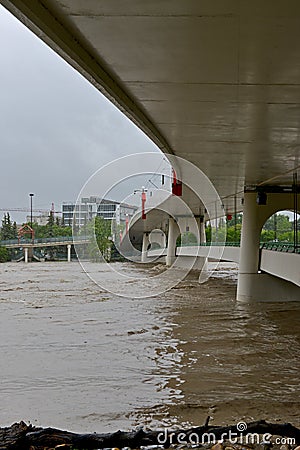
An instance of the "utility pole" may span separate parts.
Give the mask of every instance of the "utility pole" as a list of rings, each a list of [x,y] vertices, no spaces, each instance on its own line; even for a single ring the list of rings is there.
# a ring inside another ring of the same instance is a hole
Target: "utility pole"
[[[32,193],[29,194],[30,198],[30,215],[31,221],[30,225],[32,229],[33,221],[33,198],[34,194]]]

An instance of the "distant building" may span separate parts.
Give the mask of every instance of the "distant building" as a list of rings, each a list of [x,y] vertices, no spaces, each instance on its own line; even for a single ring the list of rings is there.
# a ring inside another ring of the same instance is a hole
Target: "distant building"
[[[63,202],[62,207],[62,221],[65,226],[73,226],[73,220],[75,220],[75,224],[80,227],[83,226],[91,220],[96,214],[96,210],[95,205],[87,204],[76,204],[73,202]]]
[[[49,213],[44,213],[46,214],[34,215],[32,217],[32,222],[43,226],[47,224],[49,217]],[[30,216],[26,216],[26,223],[31,223],[31,216],[29,215]]]
[[[113,201],[107,200],[102,200],[100,204],[98,204],[97,209],[97,216],[104,217],[102,218],[111,220],[115,217],[116,221],[118,224],[125,221],[127,216],[132,217],[137,209],[137,207],[130,205]]]
[[[111,220],[115,217],[117,224],[126,221],[126,217],[132,217],[137,209],[137,207],[110,200],[105,200],[94,196],[86,198],[81,198],[81,202],[77,204],[73,202],[63,202],[62,207],[62,220],[65,225],[72,226],[75,217],[75,224],[80,227],[83,226],[95,217],[102,217],[106,220]]]

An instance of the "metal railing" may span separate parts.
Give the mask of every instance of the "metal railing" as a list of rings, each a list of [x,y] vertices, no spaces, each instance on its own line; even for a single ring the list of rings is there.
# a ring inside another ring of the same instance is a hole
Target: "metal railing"
[[[210,246],[218,246],[235,247],[239,247],[241,243],[237,242],[217,242],[213,241],[215,242],[207,242],[199,244],[195,243],[182,243],[178,245],[178,247],[197,246],[209,247]]]
[[[73,236],[57,236],[59,237],[43,238],[36,238],[32,240],[31,238],[21,238],[20,240],[16,239],[13,239],[0,241],[0,246],[14,245],[18,245],[22,246],[28,244],[40,244],[44,243],[47,244],[52,243],[54,244],[60,242],[64,242],[72,244],[72,243],[76,243],[84,241],[89,241],[91,240],[90,236],[77,236],[73,240]]]
[[[260,249],[272,250],[275,251],[292,253],[296,253],[300,254],[300,245],[296,246],[292,243],[286,242],[260,242]],[[199,244],[195,243],[182,243],[177,247],[200,246],[206,247],[209,246],[213,246],[236,247],[240,247],[240,242],[208,242]]]
[[[281,252],[296,253],[300,254],[300,245],[295,246],[293,243],[283,242],[261,242],[260,244],[260,248],[263,249]]]

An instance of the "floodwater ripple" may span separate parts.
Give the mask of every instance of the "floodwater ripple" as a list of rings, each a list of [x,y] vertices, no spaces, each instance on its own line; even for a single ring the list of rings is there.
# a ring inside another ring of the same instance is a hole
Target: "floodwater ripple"
[[[113,431],[119,428],[128,429],[138,425],[162,426],[202,424],[209,413],[216,423],[231,423],[241,420],[263,419],[289,421],[299,426],[300,303],[239,305],[235,303],[236,271],[225,267],[205,284],[199,285],[193,275],[162,296],[142,299],[119,298],[99,289],[86,275],[79,264],[74,263],[7,263],[0,266],[1,277],[0,310],[1,403],[0,422],[2,426],[21,419],[38,425],[65,428],[80,432],[97,431]],[[118,269],[133,274],[147,269],[126,263],[119,263]]]

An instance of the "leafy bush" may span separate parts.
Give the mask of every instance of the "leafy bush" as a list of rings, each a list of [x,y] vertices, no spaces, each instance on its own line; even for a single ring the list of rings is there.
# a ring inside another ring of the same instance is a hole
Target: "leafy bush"
[[[1,263],[6,262],[9,260],[9,252],[5,247],[1,247],[0,245],[0,261]]]

